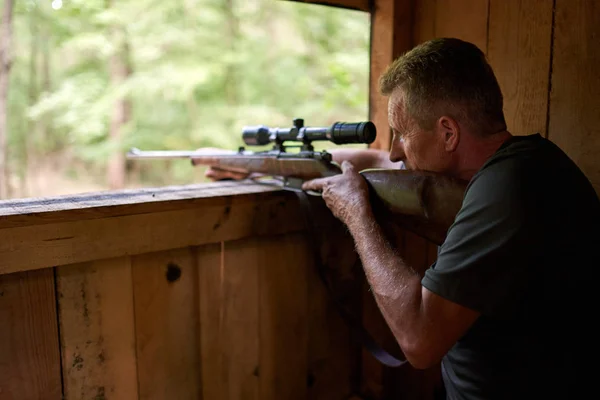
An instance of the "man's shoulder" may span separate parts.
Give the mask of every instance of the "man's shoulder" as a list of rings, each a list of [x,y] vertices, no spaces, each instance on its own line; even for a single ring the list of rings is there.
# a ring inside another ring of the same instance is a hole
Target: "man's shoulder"
[[[525,168],[537,165],[541,162],[547,162],[554,157],[554,159],[563,157],[561,150],[557,148],[549,141],[536,132],[536,134],[524,136],[513,136],[501,145],[499,149],[485,162],[478,172],[478,176],[492,171],[497,174],[502,172],[506,174],[520,172]]]
[[[543,185],[551,182],[551,177],[559,170],[561,174],[572,175],[582,175],[581,171],[563,150],[549,140],[537,133],[532,135],[522,136],[513,136],[508,140],[488,159],[474,176],[469,184],[469,188],[479,189],[483,187],[485,192],[493,194],[500,190],[518,191],[521,195],[538,190],[544,190]]]

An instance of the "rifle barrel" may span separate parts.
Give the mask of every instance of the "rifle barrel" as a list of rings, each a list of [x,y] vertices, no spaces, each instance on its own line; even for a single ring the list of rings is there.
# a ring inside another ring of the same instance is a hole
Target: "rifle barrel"
[[[201,151],[186,151],[174,150],[176,151],[159,150],[143,151],[136,148],[131,148],[127,154],[127,159],[161,159],[184,158],[190,158],[210,156],[218,156],[220,157],[225,156],[238,155],[241,154],[230,150]]]

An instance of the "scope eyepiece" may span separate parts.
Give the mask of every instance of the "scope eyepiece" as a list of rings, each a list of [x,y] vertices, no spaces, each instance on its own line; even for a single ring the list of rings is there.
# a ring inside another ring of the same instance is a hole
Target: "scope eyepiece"
[[[370,144],[376,139],[376,126],[370,121],[366,122],[354,123],[336,123],[332,125],[329,140],[337,144],[360,143],[365,143]]]

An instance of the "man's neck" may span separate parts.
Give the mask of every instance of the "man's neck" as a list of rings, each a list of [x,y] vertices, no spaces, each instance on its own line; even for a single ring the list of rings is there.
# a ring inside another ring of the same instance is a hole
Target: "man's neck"
[[[463,154],[459,159],[459,164],[454,175],[459,178],[469,181],[485,163],[500,147],[500,146],[513,136],[510,132],[503,130],[484,139],[478,138],[471,135],[467,135],[464,145],[462,148]]]

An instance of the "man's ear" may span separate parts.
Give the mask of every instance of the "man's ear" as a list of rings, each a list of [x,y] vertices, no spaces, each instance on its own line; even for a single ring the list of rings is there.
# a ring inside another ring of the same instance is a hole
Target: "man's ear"
[[[460,127],[456,120],[448,116],[442,116],[438,119],[436,127],[439,133],[443,135],[444,145],[446,151],[450,152],[454,152],[458,146],[460,139]]]

